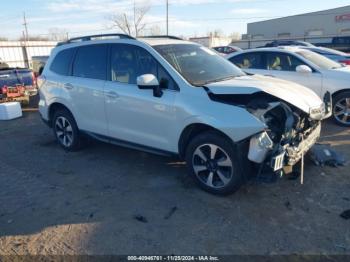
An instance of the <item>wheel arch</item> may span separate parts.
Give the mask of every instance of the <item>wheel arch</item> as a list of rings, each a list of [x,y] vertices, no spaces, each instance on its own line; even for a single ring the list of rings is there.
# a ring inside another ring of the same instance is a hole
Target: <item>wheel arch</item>
[[[332,95],[332,99],[339,94],[345,92],[349,92],[350,90],[350,88],[345,89],[339,90],[333,93]]]
[[[233,142],[234,142],[230,137],[223,132],[207,124],[199,123],[193,123],[188,125],[183,129],[178,142],[178,150],[180,158],[184,160],[185,156],[186,149],[188,145],[192,138],[193,138],[201,133],[209,131],[213,131],[228,139]]]
[[[62,103],[58,102],[54,102],[49,106],[48,113],[48,123],[51,128],[52,126],[52,121],[54,114],[56,111],[61,109],[66,110],[73,116],[72,112],[67,106]]]

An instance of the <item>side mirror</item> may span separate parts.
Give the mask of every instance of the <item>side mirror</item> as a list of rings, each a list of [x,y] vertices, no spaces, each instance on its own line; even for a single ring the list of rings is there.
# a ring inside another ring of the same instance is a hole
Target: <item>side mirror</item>
[[[307,74],[312,73],[312,70],[309,66],[305,65],[300,65],[296,67],[296,72],[300,73],[304,73]]]
[[[140,90],[141,89],[152,89],[153,91],[153,95],[156,97],[161,97],[163,94],[162,90],[161,90],[159,82],[157,78],[152,74],[145,74],[138,77],[137,78],[137,84]]]

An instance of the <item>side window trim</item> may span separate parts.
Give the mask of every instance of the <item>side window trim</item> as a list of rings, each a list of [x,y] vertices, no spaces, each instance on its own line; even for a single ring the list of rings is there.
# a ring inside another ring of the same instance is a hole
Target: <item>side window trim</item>
[[[73,49],[73,53],[69,66],[68,76],[71,76],[72,78],[73,74],[73,66],[77,55],[78,47],[74,47],[76,48],[71,48]]]

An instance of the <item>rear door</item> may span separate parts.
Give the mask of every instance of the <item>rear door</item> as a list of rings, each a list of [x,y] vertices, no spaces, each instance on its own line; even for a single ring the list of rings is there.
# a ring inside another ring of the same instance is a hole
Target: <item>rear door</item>
[[[70,97],[72,105],[74,109],[75,117],[81,130],[87,131],[103,135],[107,135],[107,122],[105,113],[104,88],[106,82],[107,68],[107,56],[108,46],[105,44],[95,44],[91,45],[83,46],[77,48],[72,66],[71,76],[67,77],[64,85],[64,89]]]

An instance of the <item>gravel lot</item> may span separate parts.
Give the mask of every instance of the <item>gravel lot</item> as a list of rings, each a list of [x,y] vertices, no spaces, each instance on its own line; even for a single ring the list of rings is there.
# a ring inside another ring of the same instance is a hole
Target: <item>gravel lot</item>
[[[310,254],[350,254],[350,220],[343,219],[338,215],[350,207],[350,176],[349,167],[334,168],[314,166],[311,162],[306,162],[305,185],[300,185],[299,180],[282,179],[272,184],[249,183],[235,194],[227,197],[219,197],[208,194],[197,188],[191,179],[187,177],[185,165],[177,160],[153,155],[98,142],[94,142],[82,151],[74,153],[64,152],[55,142],[52,132],[42,123],[37,110],[28,110],[21,119],[0,122],[0,254],[179,254],[291,254],[295,253]],[[327,122],[324,126],[323,142],[331,144],[350,160],[350,131]],[[141,222],[134,218],[136,215],[143,216],[148,222]]]

